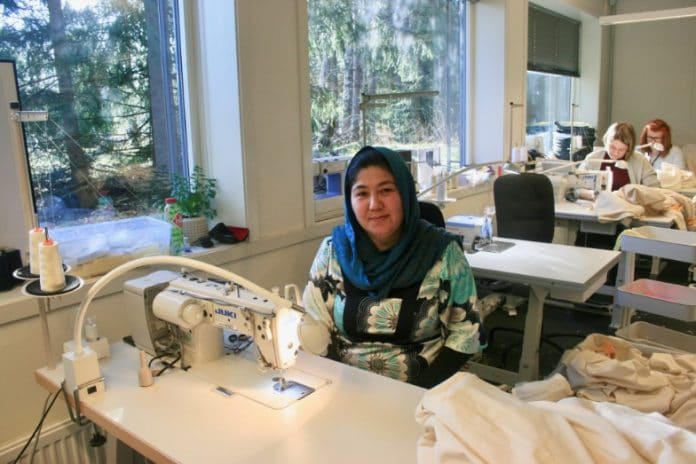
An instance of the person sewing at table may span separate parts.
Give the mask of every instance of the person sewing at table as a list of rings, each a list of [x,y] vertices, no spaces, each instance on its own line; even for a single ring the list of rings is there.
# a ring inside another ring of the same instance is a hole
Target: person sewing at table
[[[626,122],[616,122],[609,127],[603,137],[604,148],[592,152],[585,157],[584,168],[588,169],[601,170],[610,169],[612,173],[612,192],[628,184],[640,184],[651,187],[660,187],[659,182],[655,171],[648,161],[639,152],[635,152],[636,142],[636,135],[633,126]]]
[[[344,189],[345,224],[334,228],[331,236],[323,240],[314,259],[303,297],[306,312],[330,332],[330,344],[325,355],[353,366],[428,388],[441,382],[459,370],[471,354],[480,351],[480,321],[475,309],[476,291],[472,273],[462,249],[461,238],[421,219],[413,179],[407,166],[398,154],[386,148],[365,146],[353,157],[345,173]]]
[[[642,146],[641,151],[646,157],[655,170],[662,170],[662,163],[668,163],[673,165],[680,169],[686,169],[686,163],[681,149],[677,146],[672,144],[671,129],[669,125],[662,119],[655,119],[648,122],[643,128],[640,136],[639,145]]]

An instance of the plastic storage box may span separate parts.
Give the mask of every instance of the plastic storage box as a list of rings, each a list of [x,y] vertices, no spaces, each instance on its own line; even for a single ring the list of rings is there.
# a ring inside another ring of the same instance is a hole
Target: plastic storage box
[[[696,336],[666,328],[642,321],[638,321],[632,323],[627,326],[616,331],[616,335],[631,342],[642,352],[648,354],[657,352],[661,353],[682,354],[696,352]]]
[[[101,275],[126,262],[139,257],[165,254],[169,254],[170,224],[164,221],[149,217],[137,217],[101,223],[67,227],[49,230],[50,237],[58,241],[63,262],[72,268],[70,273],[86,278]]]

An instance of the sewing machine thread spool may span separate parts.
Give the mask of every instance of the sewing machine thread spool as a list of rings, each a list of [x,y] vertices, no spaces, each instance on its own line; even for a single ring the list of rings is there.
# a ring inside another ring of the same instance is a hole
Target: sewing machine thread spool
[[[46,239],[46,232],[44,228],[36,227],[28,231],[29,241],[29,251],[30,273],[36,275],[40,275],[39,250],[39,244]]]
[[[62,290],[66,285],[62,262],[59,251],[58,242],[48,239],[38,244],[39,253],[40,287],[43,292],[56,292]]]
[[[438,201],[447,201],[447,183],[448,182],[444,181],[446,174],[442,173],[433,180],[438,183],[436,189],[436,197]]]

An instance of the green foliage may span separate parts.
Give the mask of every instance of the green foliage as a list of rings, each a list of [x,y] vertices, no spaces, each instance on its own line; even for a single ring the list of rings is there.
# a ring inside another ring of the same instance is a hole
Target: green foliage
[[[180,176],[175,174],[172,178],[172,196],[176,198],[183,215],[189,217],[205,216],[209,219],[213,219],[217,214],[216,210],[212,207],[212,201],[216,195],[216,179],[208,178],[203,172],[201,166],[196,166],[193,171],[193,175],[189,177]]]
[[[367,143],[420,145],[437,143],[446,140],[455,145],[459,132],[458,109],[464,82],[460,73],[463,0],[308,0],[309,52],[312,142],[314,155],[350,153],[349,148],[356,143],[362,144],[362,134],[367,133]],[[361,94],[401,93],[437,89],[439,96],[381,102],[366,109],[360,107]]]

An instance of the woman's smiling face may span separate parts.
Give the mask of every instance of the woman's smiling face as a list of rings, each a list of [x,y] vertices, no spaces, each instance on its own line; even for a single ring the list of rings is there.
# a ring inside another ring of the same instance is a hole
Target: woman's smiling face
[[[379,166],[368,166],[358,172],[350,192],[352,209],[359,224],[365,231],[378,250],[384,251],[395,245],[398,241],[402,232],[404,216],[401,196],[398,190],[395,179],[391,172]]]

